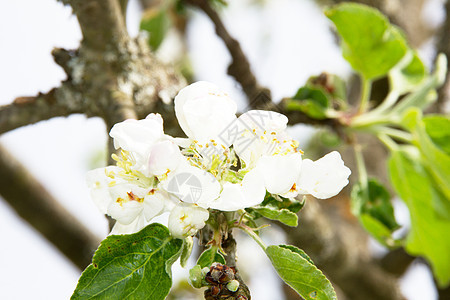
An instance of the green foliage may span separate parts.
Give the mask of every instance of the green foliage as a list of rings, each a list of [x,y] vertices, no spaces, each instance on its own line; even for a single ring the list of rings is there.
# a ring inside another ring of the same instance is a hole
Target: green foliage
[[[308,80],[305,86],[313,88],[321,88],[330,99],[337,99],[344,100],[347,98],[347,94],[345,81],[338,76],[333,74],[323,73],[318,76],[311,76]]]
[[[435,67],[435,71],[431,75],[426,77],[414,90],[414,91],[406,96],[397,104],[393,108],[389,113],[396,122],[397,120],[396,116],[402,116],[406,111],[412,107],[415,107],[424,110],[432,103],[437,99],[437,95],[435,89],[440,86],[444,82],[447,70],[447,60],[444,54],[439,54],[436,60]]]
[[[435,145],[437,147],[441,150],[448,155],[450,155],[450,116],[432,115],[426,115],[422,120],[424,123],[426,132],[432,141]]]
[[[428,174],[419,155],[414,148],[402,148],[397,151],[394,151],[389,161],[389,168],[392,184],[399,195],[409,208],[411,219],[411,230],[406,241],[406,250],[413,255],[424,256],[431,265],[437,280],[442,287],[450,283],[450,240],[448,237],[450,230],[450,218],[443,218],[439,216],[434,208],[436,203],[442,203],[449,200],[442,198],[442,194],[437,191],[432,179]]]
[[[405,115],[402,123],[413,133],[413,141],[420,151],[422,159],[428,171],[434,178],[442,193],[450,200],[450,156],[434,143],[432,139],[428,135],[425,124],[422,120],[422,116],[420,110],[416,109],[410,109]],[[429,130],[434,135],[442,135],[442,129],[438,130],[436,134],[434,132],[431,127]],[[449,147],[450,140],[444,141],[444,147]],[[440,120],[441,124],[445,118],[443,116]]]
[[[316,300],[322,300],[337,299],[335,292],[331,284],[321,271],[314,266],[311,261],[302,250],[297,249],[293,246],[287,246],[283,245],[277,246],[273,245],[267,247],[265,250],[279,276],[301,296],[307,300],[313,299]]]
[[[169,14],[167,10],[163,7],[157,7],[149,10],[145,12],[141,20],[140,29],[149,33],[149,37],[148,41],[150,46],[152,50],[157,50],[161,44],[169,28],[171,23]]]
[[[302,209],[304,202],[300,202],[294,199],[285,198],[278,196],[274,196],[267,192],[265,199],[259,207],[247,208],[246,211],[251,219],[255,220],[259,218],[264,217],[268,219],[275,220],[283,223],[289,226],[294,227],[298,226],[298,216],[295,214]]]
[[[330,102],[327,95],[325,93],[322,88],[315,88],[306,86],[299,89],[294,97],[286,102],[286,109],[291,110],[296,110],[301,111],[305,113],[311,117],[317,119],[325,119],[327,116],[326,112],[329,107]]]
[[[280,209],[286,209],[294,213],[296,213],[300,211],[303,207],[305,202],[304,199],[300,202],[293,198],[291,199],[278,196],[274,196],[269,193],[267,193],[264,200],[261,204],[261,206],[266,207]]]
[[[93,263],[82,273],[75,291],[70,299],[150,299],[154,300],[165,299],[172,285],[171,272],[171,266],[180,255],[183,242],[170,236],[168,229],[160,224],[155,223],[149,225],[137,233],[128,235],[113,235],[108,237],[103,241],[93,257]]]
[[[422,81],[426,78],[427,72],[425,67],[423,63],[416,52],[411,51],[408,55],[406,55],[402,61],[389,72],[389,77],[391,90],[395,90],[398,94],[402,94],[414,91]]]
[[[195,288],[200,288],[204,286],[204,278],[202,268],[200,265],[196,265],[191,269],[189,271],[189,281],[191,285]]]
[[[298,254],[308,261],[309,263],[314,265],[314,262],[312,260],[303,250],[291,245],[279,245],[279,247],[280,247],[291,250],[291,251],[296,253]]]
[[[190,256],[193,248],[193,237],[189,236],[190,237],[186,237],[184,241],[180,258],[180,264],[183,268],[185,267]]]
[[[212,246],[211,247],[205,250],[200,256],[197,261],[197,265],[198,265],[202,268],[207,267],[209,268],[214,262],[218,262],[222,264],[226,264],[225,259],[222,254],[218,251],[218,247]]]
[[[408,48],[407,44],[402,34],[399,29],[391,25],[386,17],[377,10],[364,5],[352,3],[344,3],[333,7],[325,11],[326,16],[334,23],[342,40],[343,57],[350,63],[354,70],[358,72],[366,79],[375,79],[386,75],[390,69],[394,67],[406,53]]]
[[[287,209],[283,208],[282,209],[267,207],[259,207],[255,208],[252,208],[247,211],[255,212],[268,219],[275,220],[285,224],[292,227],[297,227],[298,225],[298,218],[296,214]]]
[[[351,203],[352,213],[357,216],[364,228],[375,238],[384,245],[391,247],[398,245],[398,243],[392,237],[392,233],[400,227],[395,220],[394,211],[390,199],[391,198],[386,188],[375,180],[372,179],[367,182],[367,186],[365,186],[361,183],[356,184],[353,188],[351,195]]]

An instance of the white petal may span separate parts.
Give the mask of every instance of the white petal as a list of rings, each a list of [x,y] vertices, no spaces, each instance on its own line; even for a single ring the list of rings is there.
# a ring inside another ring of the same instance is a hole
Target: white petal
[[[238,183],[239,184],[234,184],[227,182],[224,183],[222,191],[218,199],[211,202],[209,206],[214,209],[225,211],[233,211],[245,208],[246,207],[245,202],[245,197],[243,191],[242,185]]]
[[[108,208],[108,215],[117,220],[117,222],[124,225],[128,225],[132,223],[142,212],[144,207],[142,203],[135,201],[129,201],[121,203],[117,202],[112,202]]]
[[[122,224],[127,225],[134,221],[135,218],[142,212],[143,208],[143,200],[146,194],[147,194],[147,190],[129,183],[124,183],[122,184],[117,184],[109,188],[109,190],[112,200],[110,204],[107,209],[107,214]],[[140,199],[133,199],[138,198]]]
[[[249,207],[257,205],[261,203],[264,199],[266,192],[264,185],[264,180],[260,173],[256,170],[252,170],[245,175],[242,182],[243,190],[245,198],[245,207]]]
[[[185,164],[173,172],[171,172],[166,180],[162,181],[163,186],[166,191],[176,196],[184,202],[197,204],[203,207],[208,207],[208,203],[216,199],[220,193],[220,184],[213,175],[203,170],[188,164]]]
[[[264,183],[268,192],[275,194],[282,194],[288,192],[292,187],[300,175],[302,160],[300,153],[292,153],[294,154],[266,156],[262,156],[258,162],[256,169],[261,172],[264,178]]]
[[[125,150],[132,152],[138,156],[145,157],[148,155],[149,147],[164,135],[163,131],[162,118],[158,115],[153,114],[142,120],[133,120],[131,119],[115,124],[110,131],[110,136],[114,138],[114,145],[116,149],[120,147]]]
[[[245,208],[254,206],[260,204],[264,200],[265,190],[262,176],[257,171],[253,170],[244,176],[242,183],[234,184],[227,182],[223,185],[223,189],[218,199],[210,203],[210,208],[226,211],[234,211]]]
[[[273,148],[273,144],[270,143],[271,138],[271,133],[282,134],[286,128],[288,120],[286,116],[272,111],[252,110],[243,114],[238,118],[237,122],[235,138],[233,140],[233,146],[238,156],[246,162],[246,164],[252,166],[261,155],[266,154]]]
[[[151,147],[148,159],[148,171],[152,174],[159,176],[163,174],[167,173],[176,169],[180,163],[183,157],[177,145],[171,141],[165,140],[155,144]]]
[[[188,137],[201,143],[205,143],[213,139],[218,143],[226,144],[218,137],[236,118],[235,114],[237,109],[237,104],[215,85],[211,83],[200,81],[183,88],[175,98],[175,110],[178,121],[181,127]]]
[[[301,193],[310,194],[319,199],[325,199],[337,195],[348,183],[348,178],[351,173],[350,169],[345,166],[339,153],[334,151],[314,162],[308,159],[303,161],[301,173],[297,184]]]
[[[155,217],[163,213],[164,211],[166,201],[171,201],[166,198],[168,198],[167,194],[160,191],[155,192],[145,196],[143,204],[143,213],[145,217],[146,221],[149,221]]]
[[[127,225],[122,224],[118,222],[116,222],[110,234],[117,234],[115,235],[122,234],[130,234],[135,233],[139,231],[146,226],[146,224],[143,216],[139,216],[141,217],[136,218],[133,222]]]
[[[109,184],[113,179],[106,176],[107,171],[108,172],[118,171],[118,167],[110,166],[105,168],[99,168],[92,170],[88,171],[86,175],[86,182],[90,190],[91,197],[94,202],[98,208],[102,213],[106,213],[108,207],[113,200],[109,192]]]
[[[192,204],[180,203],[173,209],[169,217],[168,226],[171,233],[174,237],[181,238],[194,235],[197,231],[205,226],[205,222],[209,217],[209,213],[207,210]]]

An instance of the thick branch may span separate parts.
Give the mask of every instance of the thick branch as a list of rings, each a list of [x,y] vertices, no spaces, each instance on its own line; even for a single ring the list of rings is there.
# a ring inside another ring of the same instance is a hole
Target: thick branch
[[[238,41],[230,35],[217,12],[212,8],[208,0],[184,0],[188,3],[201,9],[211,20],[214,24],[216,33],[224,42],[232,58],[232,61],[229,66],[228,70],[228,74],[234,77],[239,84],[240,84],[248,99],[251,107],[256,108],[263,106],[271,101],[271,95],[270,90],[260,85],[251,70],[249,62],[242,49]]]
[[[402,247],[397,249],[393,250],[386,254],[379,262],[381,267],[386,271],[392,274],[397,277],[399,277],[403,275],[411,264],[416,258],[416,257],[409,255]]]
[[[125,45],[129,38],[127,32],[125,24],[125,20],[123,16],[119,1],[115,0],[89,1],[81,0],[66,0],[65,3],[69,3],[72,7],[74,12],[78,19],[83,36],[83,40],[82,42],[88,49],[100,51],[104,52],[114,50]]]
[[[32,124],[58,116],[67,116],[73,113],[79,113],[83,112],[82,107],[78,105],[79,103],[69,106],[59,97],[62,93],[67,93],[62,90],[52,89],[51,91],[45,94],[41,94],[41,93],[34,97],[20,97],[15,99],[11,104],[0,106],[0,134],[27,125]]]
[[[36,229],[48,240],[54,245],[80,269],[84,269],[90,262],[94,251],[99,244],[100,239],[94,235],[78,221],[63,207],[48,192],[18,161],[7,152],[7,150],[0,146],[0,194],[15,210],[20,216]]]

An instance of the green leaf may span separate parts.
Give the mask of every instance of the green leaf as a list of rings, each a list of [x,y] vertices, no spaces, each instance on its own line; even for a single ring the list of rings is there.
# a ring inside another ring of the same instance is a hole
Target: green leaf
[[[193,237],[191,236],[187,237],[186,237],[184,241],[180,258],[180,264],[183,268],[185,267],[190,256],[193,248]]]
[[[331,284],[321,271],[314,266],[310,261],[304,257],[295,250],[291,250],[293,246],[277,246],[273,245],[267,247],[265,251],[272,263],[280,278],[293,288],[297,293],[305,299],[324,300],[337,299],[336,294]]]
[[[389,114],[393,116],[402,116],[406,111],[412,107],[416,107],[424,110],[432,103],[437,99],[437,94],[435,90],[438,87],[443,84],[446,76],[447,68],[447,57],[443,54],[439,54],[436,60],[434,72],[419,84],[415,90],[406,96],[398,103],[393,107]]]
[[[425,126],[425,124],[422,120],[422,114],[419,109],[411,109],[404,115],[403,124],[412,132],[416,146],[418,147],[429,172],[435,179],[437,184],[445,196],[450,200],[450,156],[439,148],[428,135]]]
[[[208,267],[210,267],[214,262],[218,262],[222,264],[226,264],[225,260],[222,254],[218,251],[218,247],[213,246],[208,249],[205,250],[200,256],[197,261],[197,265],[200,265],[201,268]]]
[[[82,273],[75,291],[70,299],[150,299],[154,300],[165,299],[172,285],[171,266],[180,255],[183,240],[173,238],[166,227],[160,224],[154,223],[149,225],[137,233],[128,235],[113,235],[108,237],[103,241],[94,255],[92,264]]]
[[[418,86],[425,78],[427,74],[426,68],[416,52],[412,51],[404,57],[401,62],[390,71],[389,75],[391,90],[396,90],[399,95],[409,92],[414,91]]]
[[[425,169],[421,163],[421,159],[411,151],[407,152],[401,148],[400,150],[393,152],[389,162],[389,169],[392,184],[399,195],[409,208],[411,219],[411,230],[406,241],[406,249],[411,255],[424,256],[431,266],[434,274],[437,280],[442,287],[450,283],[450,240],[448,237],[450,230],[450,219],[441,219],[435,212],[433,199],[440,196],[433,187],[433,182]]]
[[[276,220],[285,224],[289,226],[294,227],[298,226],[298,216],[294,213],[285,208],[281,209],[279,209],[268,207],[257,207],[251,209],[255,211],[264,217],[272,220]]]
[[[294,213],[296,213],[300,211],[303,207],[305,203],[305,199],[304,198],[301,202],[293,198],[286,198],[276,195],[274,196],[269,193],[267,193],[264,200],[261,204],[261,206],[273,208],[282,209],[284,208]]]
[[[352,211],[357,217],[361,214],[368,214],[372,216],[383,224],[390,230],[395,230],[400,228],[395,219],[394,212],[390,199],[392,198],[386,188],[374,179],[369,179],[367,189],[362,188],[361,182],[355,185],[352,191]]]
[[[423,118],[424,125],[425,123],[425,128],[426,132],[436,146],[440,148],[444,152],[448,155],[450,155],[450,116],[434,115],[428,115]]]
[[[198,265],[196,265],[191,269],[189,271],[189,281],[191,285],[195,288],[200,288],[203,286],[203,282],[204,276],[203,277],[202,267]]]
[[[157,50],[161,44],[170,26],[170,20],[168,12],[163,8],[153,8],[144,12],[140,25],[140,29],[149,33],[149,44],[152,50]]]
[[[391,198],[387,189],[375,180],[372,179],[368,181],[368,185],[365,189],[360,182],[354,186],[351,195],[351,209],[353,214],[357,216],[363,227],[376,239],[381,243],[388,247],[399,246],[399,241],[393,240],[392,233],[400,227],[397,223],[394,215],[394,211],[390,200]]]
[[[327,116],[327,111],[329,107],[329,101],[328,97],[322,89],[323,88],[303,87],[297,91],[295,96],[291,99],[285,102],[286,108],[288,110],[296,110],[301,111],[305,113],[311,117],[317,119],[325,119]]]
[[[343,100],[347,100],[347,91],[345,81],[338,76],[333,74],[323,73],[318,76],[311,76],[308,80],[305,86],[312,88],[319,88],[323,90],[330,98]]]
[[[386,17],[377,10],[368,6],[352,3],[344,3],[335,6],[325,11],[326,16],[335,24],[338,32],[342,39],[343,56],[351,65],[354,69],[367,79],[375,79],[386,75],[388,71],[396,65],[405,54],[408,48],[406,41],[399,29],[391,25]]]
[[[285,248],[291,250],[291,251],[296,253],[300,255],[310,263],[314,265],[314,263],[310,257],[303,250],[291,245],[279,245],[279,247]]]

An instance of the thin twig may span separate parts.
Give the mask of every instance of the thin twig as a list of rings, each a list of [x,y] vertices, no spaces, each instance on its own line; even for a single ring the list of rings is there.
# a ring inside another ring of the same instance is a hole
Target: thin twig
[[[251,107],[255,108],[259,108],[266,105],[271,102],[271,94],[269,89],[260,85],[257,81],[255,75],[252,73],[249,62],[238,41],[230,35],[217,12],[212,8],[208,0],[185,0],[185,2],[200,9],[208,16],[215,26],[216,33],[222,40],[225,44],[232,58],[231,62],[228,69],[228,74],[234,77],[239,84],[240,84],[248,99]]]

